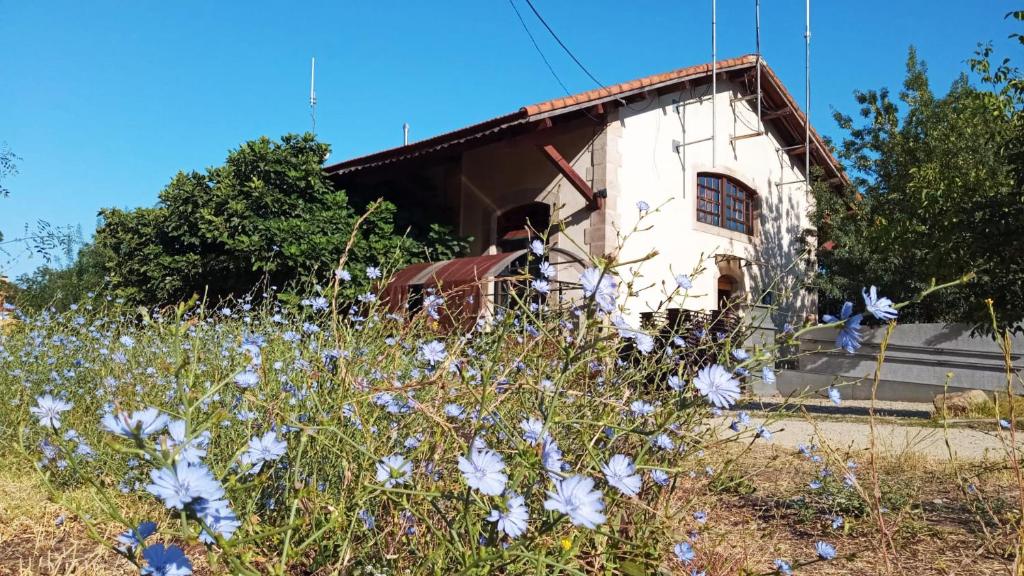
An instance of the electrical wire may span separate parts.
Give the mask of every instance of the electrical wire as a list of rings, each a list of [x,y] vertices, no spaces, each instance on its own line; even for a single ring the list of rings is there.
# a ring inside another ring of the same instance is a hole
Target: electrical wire
[[[529,7],[555,40],[585,74],[598,85],[603,88],[605,87],[582,63],[572,52],[558,36],[542,16],[532,2],[532,0],[525,0]]]
[[[530,39],[532,44],[550,72],[568,96],[572,94],[558,75],[549,61],[541,49],[532,33],[529,29],[513,0],[509,0],[509,4],[513,8],[522,27]]]

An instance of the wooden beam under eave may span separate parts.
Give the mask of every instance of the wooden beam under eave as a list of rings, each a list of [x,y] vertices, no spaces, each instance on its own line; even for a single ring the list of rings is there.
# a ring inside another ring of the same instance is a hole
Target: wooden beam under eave
[[[559,152],[552,144],[544,144],[539,146],[545,156],[552,164],[570,183],[583,197],[591,209],[595,210],[603,208],[603,203],[602,199],[596,196],[590,186],[585,180]]]
[[[763,114],[762,117],[763,120],[771,120],[792,114],[793,110],[787,107],[780,110],[768,112]]]

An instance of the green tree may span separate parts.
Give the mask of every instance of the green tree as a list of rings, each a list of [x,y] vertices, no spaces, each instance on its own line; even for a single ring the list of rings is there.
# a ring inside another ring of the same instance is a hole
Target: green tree
[[[910,298],[935,279],[943,282],[974,271],[974,281],[904,310],[905,320],[924,322],[970,322],[982,327],[989,322],[985,301],[992,298],[1002,324],[1015,326],[1024,318],[1024,236],[1019,233],[1024,220],[1024,167],[1021,163],[1022,104],[1019,73],[1006,62],[994,69],[989,65],[990,49],[982,49],[970,64],[981,85],[972,85],[966,72],[959,77],[944,96],[935,96],[929,85],[926,65],[909,49],[906,78],[897,102],[886,89],[854,93],[864,122],[857,124],[851,117],[836,113],[837,122],[848,134],[837,151],[853,176],[853,185],[839,193],[821,186],[815,188],[816,210],[811,214],[818,230],[819,270],[815,282],[823,309],[833,311],[867,285],[876,285],[896,301]]]
[[[95,244],[85,244],[78,252],[74,261],[67,267],[41,266],[31,273],[20,276],[17,280],[18,289],[15,300],[19,307],[37,309],[52,305],[59,309],[63,309],[86,298],[90,292],[99,292],[104,288],[107,262],[109,255]]]
[[[264,281],[279,288],[310,279],[326,280],[333,271],[360,215],[350,206],[346,192],[334,189],[320,167],[330,148],[310,134],[285,136],[278,142],[263,138],[244,143],[239,149],[230,151],[224,164],[201,172],[178,173],[160,194],[157,206],[132,210],[102,209],[102,224],[97,230],[95,244],[110,255],[106,263],[110,281],[119,295],[133,302],[152,304],[167,303],[204,293],[213,299],[247,292]],[[467,244],[424,223],[422,230],[395,230],[395,206],[382,201],[360,226],[350,253],[348,267],[358,271],[368,265],[401,266],[411,261],[427,259],[438,251]],[[348,297],[361,288],[357,282],[347,285]]]

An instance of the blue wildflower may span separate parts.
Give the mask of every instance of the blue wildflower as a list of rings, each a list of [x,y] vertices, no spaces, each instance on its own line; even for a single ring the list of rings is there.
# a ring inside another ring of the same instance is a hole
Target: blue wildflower
[[[832,545],[823,541],[819,541],[815,543],[815,548],[817,556],[823,560],[833,560],[836,556],[836,548]]]
[[[147,564],[140,569],[140,573],[145,576],[188,576],[192,574],[192,565],[181,548],[175,545],[166,546],[160,542],[146,547],[143,551],[143,557]]]
[[[444,344],[438,340],[434,340],[421,345],[420,350],[419,349],[420,358],[428,362],[431,366],[444,361],[446,357],[446,353]]]
[[[688,563],[694,560],[696,555],[691,543],[683,541],[676,544],[673,549],[674,554],[679,561],[684,563]]]
[[[783,559],[780,558],[773,561],[773,565],[775,568],[777,573],[783,576],[791,576],[793,573],[791,565]]]
[[[242,524],[226,500],[203,500],[196,501],[193,507],[194,511],[206,526],[198,537],[200,541],[207,544],[216,544],[216,539],[206,528],[225,539],[230,539]]]
[[[826,315],[822,318],[828,323],[833,323],[842,320],[844,322],[837,335],[836,346],[852,354],[860,347],[863,336],[860,331],[861,323],[863,318],[862,314],[852,315],[853,305],[851,302],[845,302],[838,318],[830,315]]]
[[[543,421],[536,418],[521,421],[520,427],[523,431],[523,438],[527,443],[529,445],[533,446],[539,443],[546,435]]]
[[[143,438],[161,431],[168,423],[169,417],[155,408],[151,407],[129,414],[121,412],[117,413],[112,412],[105,415],[101,422],[104,428],[112,433],[126,438],[135,437]]]
[[[311,298],[303,299],[301,303],[304,305],[310,306],[314,312],[319,312],[326,311],[329,307],[329,303],[328,298],[321,296]]]
[[[643,332],[637,332],[634,337],[634,340],[637,350],[646,355],[653,351],[655,343],[654,338],[648,334]]]
[[[642,485],[642,479],[640,475],[636,473],[635,467],[630,457],[622,454],[616,454],[610,458],[606,464],[602,465],[601,469],[609,485],[617,489],[623,494],[627,496],[634,496],[638,494]]]
[[[247,450],[241,455],[240,460],[242,464],[246,464],[250,466],[248,473],[253,474],[259,473],[264,463],[275,461],[281,458],[287,450],[287,443],[279,438],[275,431],[270,431],[259,437],[254,437],[249,440]]]
[[[366,510],[362,509],[356,514],[362,522],[367,530],[373,530],[375,527],[375,518],[373,514]]]
[[[670,375],[667,380],[670,388],[675,391],[681,391],[685,388],[685,383],[679,376],[675,375]]]
[[[633,414],[638,417],[648,416],[654,413],[655,407],[651,404],[643,400],[636,400],[631,403],[630,408]]]
[[[552,279],[556,274],[555,268],[547,261],[542,261],[539,266],[539,271],[542,276],[547,279]]]
[[[841,405],[842,399],[841,393],[838,389],[830,385],[827,389],[827,395],[831,402],[837,406]]]
[[[594,480],[588,477],[577,475],[555,483],[554,491],[547,492],[547,498],[544,503],[544,509],[551,511],[556,511],[569,516],[571,523],[575,525],[593,529],[605,522],[606,518],[602,512],[604,508],[603,495],[600,491],[594,489]]]
[[[667,434],[661,433],[654,437],[651,441],[654,446],[662,450],[670,451],[674,449],[675,445],[673,441]]]
[[[376,465],[376,481],[383,484],[387,488],[391,488],[398,484],[404,484],[409,482],[411,478],[412,468],[412,464],[399,454],[383,457]]]
[[[487,517],[487,521],[497,523],[497,530],[506,534],[510,538],[514,539],[520,536],[526,532],[528,525],[529,512],[523,497],[511,493],[506,501],[505,511],[500,511],[496,509],[492,509]]]
[[[497,452],[488,449],[472,450],[468,458],[458,457],[458,467],[470,487],[478,490],[485,495],[498,496],[504,491],[508,478],[504,472],[505,466],[502,458]]]
[[[669,474],[665,471],[660,469],[651,469],[649,473],[651,480],[660,486],[664,486],[668,484],[670,480]]]
[[[242,388],[251,388],[257,385],[260,381],[260,377],[259,373],[250,367],[238,373],[235,377],[235,384]]]
[[[224,489],[207,467],[202,465],[192,466],[182,461],[178,461],[173,468],[162,468],[150,471],[151,483],[145,489],[163,501],[166,507],[180,510],[197,499],[214,500],[222,498],[224,494]]]
[[[710,403],[719,408],[729,408],[740,397],[740,383],[724,368],[717,363],[700,369],[695,380],[695,385],[699,392],[708,399]]]
[[[445,415],[452,418],[463,419],[466,414],[466,409],[460,405],[456,403],[449,403],[444,406]]]
[[[599,308],[606,313],[612,313],[615,309],[615,304],[617,288],[617,283],[611,275],[597,268],[592,268],[585,269],[580,277],[580,281],[584,295],[589,298],[593,297]]]
[[[537,292],[541,294],[549,294],[550,290],[550,284],[547,280],[538,278],[531,281],[531,285],[533,289]]]
[[[681,274],[675,276],[675,280],[677,284],[678,288],[685,291],[691,289],[693,285],[690,276]]]
[[[148,521],[140,523],[136,528],[121,533],[117,538],[118,543],[120,543],[119,549],[126,551],[139,547],[144,543],[145,539],[152,535],[156,530],[158,524]]]
[[[875,286],[871,286],[869,291],[862,288],[862,296],[865,302],[865,309],[879,320],[888,321],[895,319],[898,315],[898,311],[894,308],[892,300],[886,297],[879,298],[877,295],[877,290]]]
[[[30,407],[30,413],[37,417],[39,424],[45,427],[60,428],[61,424],[61,414],[73,407],[73,404],[62,399],[56,398],[49,394],[47,394],[36,398],[36,406]]]
[[[211,436],[208,430],[189,440],[186,435],[186,423],[182,420],[176,419],[170,421],[167,426],[169,438],[167,444],[169,449],[177,449],[176,459],[192,465],[200,463],[200,459],[206,455],[209,442]]]
[[[545,246],[543,242],[538,239],[533,239],[530,244],[530,251],[537,256],[543,256],[545,252]]]
[[[368,266],[365,270],[367,278],[371,279],[377,279],[381,278],[382,274],[379,268],[372,266]]]
[[[561,474],[564,464],[563,459],[563,454],[558,445],[557,441],[553,439],[550,435],[545,435],[542,443],[541,456],[542,464],[552,479],[556,481],[561,478]]]

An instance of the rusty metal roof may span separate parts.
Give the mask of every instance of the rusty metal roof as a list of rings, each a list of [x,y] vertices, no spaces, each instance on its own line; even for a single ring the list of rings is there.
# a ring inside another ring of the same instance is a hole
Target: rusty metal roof
[[[704,63],[576,94],[522,107],[517,111],[416,142],[358,157],[325,167],[325,171],[330,175],[341,175],[364,169],[393,163],[443,150],[452,146],[465,143],[532,122],[633,95],[712,75],[712,64]],[[762,57],[761,64],[765,77],[762,88],[768,93],[773,91],[793,113],[794,122],[790,129],[802,134],[806,116]],[[812,127],[810,131],[814,156],[818,164],[824,166],[832,175],[847,183],[848,178],[822,139]],[[746,55],[740,57],[717,61],[717,71],[721,73],[755,67],[758,61],[757,55]],[[789,120],[778,120],[788,125]]]

